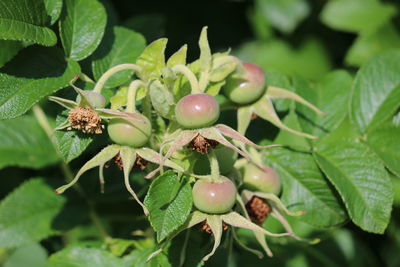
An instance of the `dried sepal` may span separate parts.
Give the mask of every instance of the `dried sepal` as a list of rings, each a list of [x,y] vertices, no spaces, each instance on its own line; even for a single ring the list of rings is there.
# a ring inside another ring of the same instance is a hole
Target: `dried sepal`
[[[88,170],[98,166],[101,166],[111,159],[119,152],[120,148],[120,146],[116,145],[109,145],[98,153],[97,155],[83,165],[82,167],[78,172],[72,181],[66,185],[62,186],[55,190],[57,194],[61,194],[62,193],[67,189],[75,184],[79,179],[82,174]]]

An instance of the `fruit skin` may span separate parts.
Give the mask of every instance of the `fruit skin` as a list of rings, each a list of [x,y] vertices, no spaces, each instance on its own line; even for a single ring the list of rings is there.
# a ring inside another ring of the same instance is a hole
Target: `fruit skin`
[[[194,184],[192,192],[193,196],[193,202],[195,207],[199,210],[206,213],[215,214],[227,213],[231,210],[235,203],[236,195],[237,191],[235,186],[233,182],[229,179],[221,175],[221,182],[213,182],[209,180],[203,179],[199,180]]]
[[[253,164],[248,164],[244,169],[243,179],[244,187],[250,190],[263,192],[268,193],[272,193],[278,195],[281,191],[281,187],[282,187],[280,178],[278,174],[277,174],[275,170],[268,166],[264,166],[262,169]]]
[[[224,146],[218,145],[214,150],[215,153],[219,164],[220,173],[224,175],[228,174],[232,171],[233,167],[234,164],[237,159],[238,155],[237,152],[230,148]],[[199,155],[193,170],[195,174],[202,175],[207,175],[211,173],[210,164],[208,157],[205,155]]]
[[[244,105],[256,102],[265,92],[266,88],[265,83],[265,76],[264,72],[258,65],[250,63],[243,63],[241,67],[239,66],[236,72],[229,76],[223,89],[228,98],[233,102],[242,105]]]
[[[197,94],[191,94],[186,96],[179,100],[175,108],[175,114],[177,122],[183,127],[193,129],[206,127],[211,125],[215,123],[218,119],[220,114],[220,110],[219,105],[215,98],[208,94],[201,93]]]
[[[145,116],[141,116],[143,117],[143,122],[139,121],[134,125],[127,121],[123,119],[111,119],[108,124],[108,132],[111,139],[115,143],[120,145],[124,145],[134,147],[141,147],[145,145],[148,141],[152,132],[151,122]]]

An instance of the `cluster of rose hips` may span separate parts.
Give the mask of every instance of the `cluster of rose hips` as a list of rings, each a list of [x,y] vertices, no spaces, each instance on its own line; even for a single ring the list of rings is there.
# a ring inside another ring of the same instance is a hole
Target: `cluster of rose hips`
[[[290,213],[278,198],[282,186],[279,176],[274,170],[263,163],[262,156],[256,148],[269,148],[274,146],[258,146],[244,136],[251,120],[254,115],[269,121],[281,128],[306,137],[314,137],[293,130],[285,126],[276,114],[271,100],[275,98],[289,98],[300,102],[319,112],[314,106],[292,92],[279,88],[266,86],[263,69],[254,64],[242,62],[237,58],[222,52],[211,55],[207,41],[206,28],[204,28],[200,38],[201,58],[191,64],[166,64],[160,75],[149,75],[142,64],[124,64],[113,67],[100,78],[92,91],[84,91],[71,84],[78,94],[77,100],[73,101],[56,97],[49,98],[69,109],[68,119],[56,129],[79,130],[88,134],[102,133],[106,121],[108,135],[114,144],[107,146],[81,168],[72,182],[56,190],[61,193],[74,184],[85,171],[95,167],[100,167],[100,183],[104,184],[102,169],[112,159],[123,169],[126,187],[148,216],[149,211],[136,195],[129,183],[129,174],[135,165],[145,168],[147,163],[153,163],[155,167],[145,178],[152,178],[164,167],[172,168],[175,172],[183,174],[194,182],[192,191],[194,210],[183,229],[201,223],[204,229],[212,233],[214,237],[214,246],[212,252],[203,258],[206,260],[212,255],[220,243],[222,231],[229,225],[250,229],[269,256],[273,255],[266,243],[264,235],[277,236],[290,236],[300,240],[293,232],[283,213],[290,215],[299,215],[303,212]],[[120,70],[133,69],[140,78],[129,83],[126,95],[126,103],[117,108],[105,108],[106,100],[101,94],[101,89],[109,78]],[[237,110],[238,118],[238,131],[224,124],[215,124],[220,116],[220,105],[215,95],[222,95],[229,100],[233,111]],[[286,233],[271,233],[260,226],[270,213],[278,219],[286,229]],[[172,107],[172,112],[160,112],[159,103],[164,106],[171,99],[161,99],[172,94],[174,101],[165,107]],[[159,119],[168,124],[163,131],[155,133],[152,126]],[[155,84],[163,90],[156,102],[150,95],[152,88]],[[138,92],[144,88],[145,95],[141,100],[142,115],[135,107],[138,102]],[[191,92],[184,96],[178,97],[172,93],[182,90],[184,86],[189,86]],[[209,88],[218,88],[222,88],[222,94]]]

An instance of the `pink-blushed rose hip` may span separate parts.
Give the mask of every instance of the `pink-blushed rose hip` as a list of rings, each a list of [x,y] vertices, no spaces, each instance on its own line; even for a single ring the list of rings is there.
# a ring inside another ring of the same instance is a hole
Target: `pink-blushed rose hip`
[[[260,168],[253,164],[248,164],[244,169],[243,182],[244,186],[250,190],[263,192],[268,193],[272,193],[276,195],[280,194],[281,188],[281,181],[278,175],[275,170],[270,167],[266,166]]]
[[[108,133],[112,141],[116,143],[116,144],[134,147],[141,147],[145,145],[148,141],[150,137],[152,132],[152,128],[151,123],[144,115],[142,121],[138,120],[138,122],[134,124],[128,122],[128,121],[121,119],[111,119],[108,125]]]
[[[198,94],[191,94],[184,97],[178,102],[175,108],[175,114],[177,122],[183,127],[192,129],[201,128],[209,126],[213,124],[218,120],[220,113],[219,105],[215,98],[208,94],[200,93]]]
[[[226,84],[224,87],[224,91],[228,98],[233,102],[244,105],[252,103],[256,101],[264,94],[265,90],[265,76],[264,72],[258,65],[250,63],[243,63],[241,68],[239,67],[237,71],[228,77]]]
[[[229,179],[225,177],[221,176],[221,182],[213,182],[205,179],[199,180],[194,184],[192,193],[194,206],[199,210],[206,213],[215,214],[227,213],[231,210],[235,203],[236,195],[237,191],[235,186],[233,182]]]

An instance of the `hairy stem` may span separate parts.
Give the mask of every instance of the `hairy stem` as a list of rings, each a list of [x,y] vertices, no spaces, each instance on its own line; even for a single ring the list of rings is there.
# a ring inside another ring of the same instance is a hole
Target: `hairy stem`
[[[104,85],[111,76],[120,71],[125,70],[133,70],[138,72],[141,71],[141,67],[135,64],[122,64],[115,66],[106,71],[100,78],[95,87],[93,90],[95,92],[101,93],[101,91]]]
[[[207,155],[210,163],[211,173],[211,179],[213,182],[217,182],[221,181],[220,174],[219,166],[217,158],[215,153],[212,148],[208,153]]]
[[[38,122],[50,140],[52,144],[60,159],[60,168],[66,181],[70,182],[74,177],[70,168],[69,165],[64,162],[61,156],[58,151],[54,134],[53,135],[53,130],[49,123],[45,114],[41,107],[38,105],[34,105],[32,110]],[[100,219],[95,210],[94,203],[89,199],[87,197],[83,189],[77,184],[73,187],[77,192],[86,202],[88,206],[89,210],[89,216],[92,221],[96,227],[100,235],[105,239],[109,239],[110,237],[106,231]]]
[[[136,110],[136,98],[137,92],[139,88],[145,86],[143,82],[140,80],[134,80],[136,81],[132,81],[129,86],[127,98],[127,104],[126,111],[132,113],[134,113]]]

